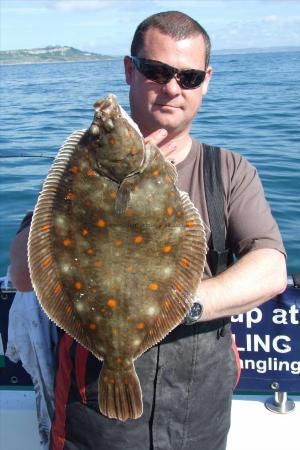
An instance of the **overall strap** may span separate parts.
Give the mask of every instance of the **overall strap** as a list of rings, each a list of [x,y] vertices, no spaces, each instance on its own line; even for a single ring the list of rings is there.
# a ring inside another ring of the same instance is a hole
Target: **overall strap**
[[[224,215],[224,194],[221,171],[220,148],[203,144],[203,171],[205,192],[209,219],[211,231],[211,235],[209,243],[209,249],[207,255],[207,260],[213,276],[220,273],[226,269],[233,262],[233,257],[231,249],[226,249],[226,235]]]

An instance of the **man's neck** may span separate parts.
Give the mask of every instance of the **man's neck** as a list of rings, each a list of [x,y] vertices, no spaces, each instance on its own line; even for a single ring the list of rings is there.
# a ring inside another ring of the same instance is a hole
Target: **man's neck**
[[[192,144],[192,139],[190,135],[181,135],[169,140],[167,138],[162,144],[158,145],[161,151],[167,160],[172,162],[173,164],[177,164],[184,160],[190,152]]]

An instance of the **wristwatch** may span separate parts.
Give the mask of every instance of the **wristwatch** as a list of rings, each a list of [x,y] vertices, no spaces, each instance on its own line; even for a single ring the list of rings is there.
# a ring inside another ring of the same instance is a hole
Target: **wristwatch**
[[[183,322],[184,325],[192,325],[199,321],[203,313],[203,306],[201,302],[200,296],[196,296],[195,295],[193,304],[191,308],[185,317],[184,321]]]

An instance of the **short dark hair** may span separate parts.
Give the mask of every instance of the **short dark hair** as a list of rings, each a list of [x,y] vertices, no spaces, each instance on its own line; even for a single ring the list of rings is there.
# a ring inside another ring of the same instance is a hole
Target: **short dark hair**
[[[210,58],[211,42],[208,34],[200,24],[189,16],[179,11],[167,11],[152,15],[147,18],[138,25],[133,38],[131,48],[131,56],[138,56],[138,52],[143,48],[145,34],[149,28],[157,28],[163,33],[168,35],[177,40],[184,39],[193,36],[202,35],[205,45],[206,56],[205,59],[205,67],[207,68]]]

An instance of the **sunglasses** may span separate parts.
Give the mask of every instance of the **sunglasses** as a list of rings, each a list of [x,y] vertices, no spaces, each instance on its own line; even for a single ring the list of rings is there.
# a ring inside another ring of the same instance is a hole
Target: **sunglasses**
[[[202,84],[204,80],[206,75],[206,71],[193,69],[186,69],[180,70],[176,68],[156,60],[146,59],[133,56],[132,55],[131,59],[138,71],[148,79],[157,83],[162,84],[167,84],[174,76],[179,86],[183,89],[194,89],[198,87]]]

